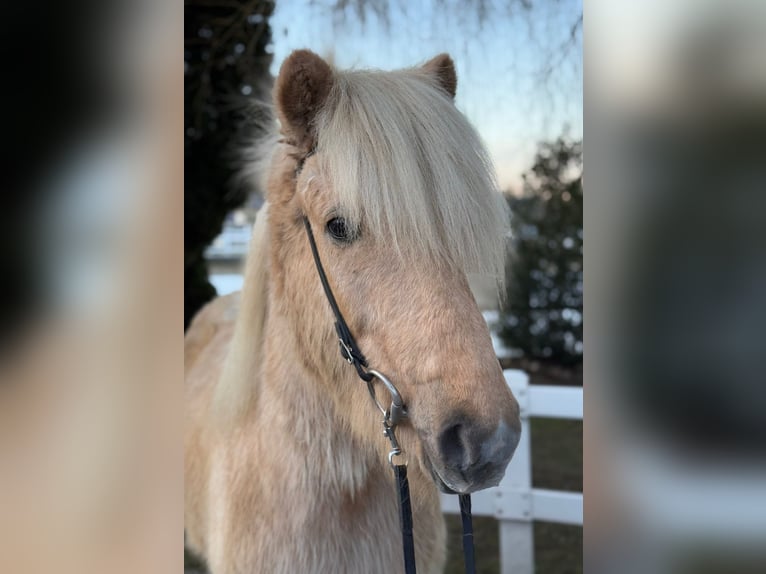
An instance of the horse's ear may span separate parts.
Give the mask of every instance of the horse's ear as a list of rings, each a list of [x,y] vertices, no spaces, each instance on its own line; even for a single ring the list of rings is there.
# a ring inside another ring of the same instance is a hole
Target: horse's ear
[[[457,77],[453,60],[448,54],[442,53],[431,59],[422,66],[423,70],[437,79],[442,88],[454,99],[456,94],[457,82]]]
[[[277,113],[286,135],[292,140],[295,145],[308,151],[314,147],[316,138],[313,132],[313,123],[317,114],[324,105],[333,83],[333,73],[331,67],[319,56],[308,50],[295,50],[282,64],[274,89],[274,97]]]

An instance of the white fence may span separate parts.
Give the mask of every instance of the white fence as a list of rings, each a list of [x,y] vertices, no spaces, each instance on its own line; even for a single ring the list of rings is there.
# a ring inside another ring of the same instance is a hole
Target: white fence
[[[533,521],[538,520],[577,525],[583,524],[583,494],[531,488],[531,444],[529,417],[543,417],[582,420],[583,416],[583,391],[581,387],[568,387],[531,385],[525,372],[507,369],[504,373],[507,383],[517,399],[521,408],[522,435],[515,454],[500,485],[495,488],[479,492],[472,496],[473,514],[477,516],[494,516],[499,522],[501,569],[502,574],[533,574],[534,568]],[[442,508],[445,513],[459,513],[457,496],[442,495]]]

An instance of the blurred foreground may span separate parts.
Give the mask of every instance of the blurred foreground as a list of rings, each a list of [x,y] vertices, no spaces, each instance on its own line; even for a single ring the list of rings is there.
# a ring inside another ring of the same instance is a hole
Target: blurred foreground
[[[4,38],[13,72],[5,76],[6,156],[2,234],[3,276],[0,372],[0,573],[164,573],[182,570],[182,337],[182,125],[181,12],[165,2],[17,3],[9,7]]]

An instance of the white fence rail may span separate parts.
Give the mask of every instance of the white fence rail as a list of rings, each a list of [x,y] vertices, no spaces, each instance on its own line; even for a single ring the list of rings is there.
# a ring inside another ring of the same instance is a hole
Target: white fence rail
[[[477,516],[492,516],[499,520],[501,565],[501,574],[532,574],[534,570],[533,521],[538,520],[577,525],[583,524],[583,494],[531,488],[531,456],[530,417],[542,417],[583,420],[583,388],[536,385],[531,385],[525,372],[507,369],[504,373],[507,383],[517,399],[521,408],[522,435],[515,454],[499,487],[479,492],[472,496],[473,514]],[[459,513],[457,496],[442,495],[442,508],[445,513]]]

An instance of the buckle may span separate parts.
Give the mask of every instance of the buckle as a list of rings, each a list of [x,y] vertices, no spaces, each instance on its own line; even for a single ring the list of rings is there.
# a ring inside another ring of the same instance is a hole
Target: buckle
[[[339,342],[341,349],[341,354],[349,364],[354,364],[354,359],[351,348],[343,339],[339,337]]]

